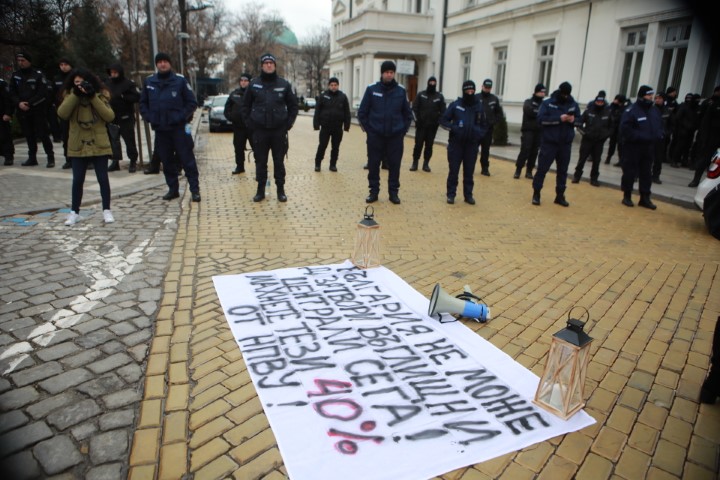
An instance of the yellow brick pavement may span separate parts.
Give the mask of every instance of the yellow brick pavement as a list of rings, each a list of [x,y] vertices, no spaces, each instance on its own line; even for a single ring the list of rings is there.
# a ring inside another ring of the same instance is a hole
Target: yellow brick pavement
[[[589,310],[589,332],[594,339],[587,383],[587,411],[598,424],[484,463],[447,473],[444,479],[564,479],[717,478],[720,437],[720,406],[699,405],[696,399],[708,365],[712,331],[720,309],[720,245],[706,233],[700,213],[660,202],[657,212],[621,206],[619,191],[582,184],[568,188],[569,209],[552,204],[554,177],[550,174],[541,207],[530,206],[530,181],[512,179],[512,164],[493,160],[491,178],[475,176],[477,206],[445,204],[445,149],[436,147],[431,173],[406,171],[412,144],[407,140],[399,207],[389,204],[384,184],[375,211],[382,230],[383,263],[427,296],[438,281],[448,292],[457,292],[467,283],[491,305],[495,319],[469,327],[537,374],[542,372],[552,333],[563,327],[569,309],[576,306]],[[198,146],[203,202],[190,204],[186,195],[148,362],[143,403],[130,458],[130,479],[196,478],[285,479],[282,459],[239,351],[226,324],[211,281],[211,276],[344,261],[353,249],[354,225],[362,216],[366,193],[364,136],[357,127],[344,137],[337,173],[312,171],[316,139],[309,116],[301,116],[290,136],[286,204],[277,203],[274,187],[266,201],[254,204],[253,167],[244,175],[232,176],[233,160],[231,134],[208,134],[203,125]]]

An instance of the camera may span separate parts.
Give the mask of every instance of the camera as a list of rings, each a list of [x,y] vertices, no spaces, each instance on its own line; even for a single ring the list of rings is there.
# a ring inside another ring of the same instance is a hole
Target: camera
[[[86,81],[83,81],[80,85],[82,89],[83,90],[87,92],[93,90],[93,88],[90,82]]]

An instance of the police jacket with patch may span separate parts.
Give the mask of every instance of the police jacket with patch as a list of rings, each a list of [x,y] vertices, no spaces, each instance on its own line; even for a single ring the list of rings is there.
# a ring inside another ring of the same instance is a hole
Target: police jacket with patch
[[[542,103],[539,110],[537,119],[542,131],[542,141],[554,144],[570,144],[575,136],[575,129],[573,123],[564,122],[560,119],[562,115],[575,115],[575,122],[579,122],[581,118],[581,113],[578,105],[570,94],[564,100],[560,95],[559,91],[555,91],[550,97]]]
[[[483,104],[483,107],[487,120],[489,126],[493,126],[502,119],[504,118],[504,113],[499,101],[498,97],[491,93],[482,92],[477,95],[481,100]]]
[[[700,116],[699,113],[700,109],[698,103],[694,101],[686,101],[679,105],[674,117],[674,127],[676,134],[685,135],[690,135],[698,128]]]
[[[14,72],[10,81],[10,96],[15,108],[17,108],[20,102],[28,102],[31,109],[27,112],[18,109],[18,114],[22,114],[31,113],[36,110],[43,110],[47,107],[48,89],[48,83],[43,75],[40,71],[30,68],[26,68]]]
[[[578,129],[584,134],[583,139],[589,141],[604,141],[612,134],[613,130],[612,116],[609,107],[605,104],[599,107],[593,103],[583,112]]]
[[[521,131],[526,132],[536,132],[540,130],[537,120],[539,109],[544,97],[539,97],[534,95],[524,101],[523,108],[523,116],[522,120]]]
[[[620,137],[623,143],[629,145],[635,145],[650,144],[662,139],[664,134],[660,113],[656,107],[650,102],[640,99],[626,109],[621,118],[620,125]]]
[[[386,85],[380,81],[367,87],[358,110],[358,119],[363,129],[371,134],[387,137],[406,134],[412,122],[412,112],[403,87],[394,80]]]
[[[444,96],[439,92],[428,93],[427,89],[418,94],[412,104],[412,108],[417,126],[437,126],[445,110],[445,103]]]
[[[298,112],[297,99],[291,88],[290,83],[275,74],[263,74],[252,80],[243,97],[242,116],[246,126],[251,129],[284,129],[289,130],[295,122]]]
[[[140,95],[135,83],[124,76],[124,68],[118,64],[110,66],[109,70],[118,70],[119,76],[115,78],[109,78],[106,85],[111,94],[110,105],[115,113],[115,122],[134,118],[134,104],[139,101]]]
[[[232,91],[229,95],[224,108],[224,114],[227,119],[231,121],[234,127],[244,128],[245,124],[242,117],[242,106],[245,93],[247,89],[239,87]]]
[[[340,90],[334,92],[327,90],[317,97],[316,105],[313,120],[313,125],[316,130],[321,126],[324,128],[338,128],[343,127],[345,131],[349,131],[351,120],[349,102],[346,95]]]
[[[192,117],[197,107],[197,101],[189,84],[184,77],[171,71],[165,74],[157,73],[146,78],[144,82],[140,100],[140,111],[143,118],[150,123],[154,130],[172,130],[183,127]]]
[[[462,143],[480,143],[487,132],[488,127],[485,116],[482,102],[475,96],[471,104],[465,104],[462,97],[460,97],[449,105],[441,118],[440,123],[442,127],[450,132],[449,139],[451,143],[457,142]]]

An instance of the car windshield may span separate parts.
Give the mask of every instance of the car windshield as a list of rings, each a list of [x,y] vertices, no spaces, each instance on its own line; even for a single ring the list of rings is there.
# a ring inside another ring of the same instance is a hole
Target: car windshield
[[[214,107],[222,106],[223,108],[226,103],[228,98],[228,95],[218,95],[213,98],[211,106]]]

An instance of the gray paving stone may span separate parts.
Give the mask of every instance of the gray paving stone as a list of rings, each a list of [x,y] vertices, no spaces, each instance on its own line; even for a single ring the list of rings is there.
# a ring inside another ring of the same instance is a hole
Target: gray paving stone
[[[143,374],[142,368],[138,365],[133,362],[118,369],[116,373],[126,382],[130,384],[134,384],[139,381]]]
[[[92,332],[77,339],[76,343],[84,348],[89,348],[96,347],[116,337],[111,332],[105,329],[101,329]]]
[[[91,291],[84,294],[87,299],[95,301],[100,301],[109,297],[116,291],[112,288],[107,288],[107,289]]]
[[[152,335],[150,331],[146,330],[142,330],[126,336],[121,339],[123,343],[129,346],[133,346],[146,341],[150,339]]]
[[[7,480],[27,480],[41,478],[42,472],[38,463],[30,451],[23,451],[0,461],[0,471]]]
[[[103,431],[113,430],[113,429],[132,426],[135,418],[135,414],[133,409],[125,409],[123,410],[115,411],[104,414],[100,417],[99,422],[100,430]]]
[[[21,373],[16,373],[11,375],[12,380],[17,386],[22,387],[59,374],[64,370],[58,362],[51,362],[43,363],[37,366],[23,370]]]
[[[103,355],[101,351],[96,348],[91,349],[85,350],[75,355],[62,359],[61,358],[61,362],[68,367],[72,368],[76,368],[87,364],[95,360]]]
[[[158,288],[145,288],[139,292],[139,296],[138,297],[139,301],[143,302],[148,301],[154,301],[156,302],[160,300],[162,296],[162,289]]]
[[[99,347],[104,353],[108,355],[112,355],[116,353],[126,351],[127,347],[120,342],[116,340],[112,340],[104,344]]]
[[[36,420],[44,417],[55,410],[71,403],[78,401],[78,396],[73,392],[65,392],[42,400],[27,407],[26,411]]]
[[[36,306],[43,305],[48,303],[56,298],[54,294],[50,293],[42,293],[42,294],[31,296],[26,299],[27,302],[31,304]],[[39,288],[45,285],[44,284],[38,287]],[[25,291],[30,294],[32,294],[28,291]]]
[[[143,302],[138,305],[138,306],[143,312],[146,315],[153,315],[157,308],[157,302]]]
[[[91,468],[87,473],[85,479],[88,480],[122,480],[126,478],[123,469],[123,463],[111,463]]]
[[[123,309],[118,311],[110,313],[111,314],[106,315],[107,318],[116,322],[128,320],[139,316],[141,314],[135,310],[131,309]]]
[[[49,393],[54,394],[61,392],[89,380],[93,375],[85,369],[78,368],[63,373],[54,377],[43,381],[38,384],[40,387]]]
[[[102,399],[107,409],[117,409],[140,401],[141,397],[140,393],[136,390],[132,388],[130,388],[107,395]]]
[[[113,430],[93,436],[90,440],[90,457],[93,464],[100,464],[112,461],[124,460],[128,450],[128,433],[123,430]]]
[[[0,434],[5,432],[16,428],[23,425],[27,424],[29,421],[28,417],[20,410],[14,410],[7,413],[0,415]]]
[[[71,432],[74,438],[79,442],[81,442],[89,438],[99,430],[93,421],[85,423],[71,429]]]
[[[29,318],[18,318],[0,323],[0,330],[7,332],[12,332],[18,329],[36,325],[36,323],[33,319]],[[0,311],[0,315],[3,319],[6,315],[6,312]]]
[[[65,342],[66,341],[77,337],[78,335],[70,330],[65,329],[61,329],[33,338],[32,342],[38,345],[43,347],[47,347]]]
[[[83,295],[89,290],[87,288],[82,282],[78,283],[78,280],[83,280],[76,278],[71,278],[61,282],[65,287],[60,289],[56,292],[56,298],[72,298]]]
[[[86,399],[55,411],[46,417],[49,424],[54,426],[60,430],[64,430],[69,427],[77,424],[83,421],[93,417],[101,413],[100,409],[96,402],[90,399]]]
[[[104,373],[116,369],[133,361],[127,354],[121,352],[112,355],[104,359],[95,362],[88,365],[88,368],[97,374]]]
[[[129,301],[136,303],[138,294],[134,291],[128,292],[116,293],[105,298],[104,302],[108,304],[120,304]]]
[[[45,313],[54,310],[52,305],[42,300],[42,303],[34,305],[24,309],[20,310],[20,315],[27,317],[31,317]],[[47,295],[43,295],[43,297],[54,298],[52,295],[48,294]]]
[[[38,444],[33,448],[33,452],[46,473],[51,475],[59,473],[83,461],[83,457],[69,437],[65,436],[56,436]]]
[[[26,340],[57,330],[57,328],[51,323],[46,321],[45,323],[39,323],[35,325],[26,327],[12,332],[15,337],[21,340]]]
[[[143,329],[150,328],[153,323],[151,319],[147,316],[141,316],[132,320],[132,323],[136,325],[139,329]],[[157,303],[149,302],[153,305],[156,310],[157,308]],[[154,309],[151,313],[154,313]]]
[[[76,390],[89,396],[89,397],[96,398],[119,390],[125,386],[125,383],[114,372],[92,380],[91,380],[76,387]]]
[[[61,358],[66,357],[81,349],[72,342],[67,342],[65,343],[61,343],[45,349],[38,350],[34,353],[42,360],[45,361],[49,361],[56,360]]]
[[[71,310],[63,309],[62,313],[65,314],[60,318],[56,319],[54,323],[59,328],[70,328],[78,324],[93,318],[92,316],[86,313],[77,314]]]
[[[32,386],[27,386],[25,387],[11,390],[0,395],[0,410],[6,411],[18,409],[37,400],[40,396],[36,389]]]
[[[53,293],[52,298],[57,297],[54,294],[56,291],[61,289],[63,287],[59,283],[55,283],[47,279],[47,276],[45,280],[49,283],[45,283],[37,287],[26,290],[26,294],[33,296],[39,295],[45,293]]]
[[[43,422],[38,422],[15,429],[1,436],[0,437],[0,456],[2,456],[22,450],[26,447],[34,444],[42,440],[52,437],[53,433],[51,429]]]
[[[10,373],[11,372],[17,372],[30,367],[34,366],[36,363],[30,355],[25,353],[1,360],[0,361],[0,372]]]
[[[120,322],[108,327],[112,332],[119,336],[123,336],[134,332],[137,330],[137,326],[133,323],[129,321]]]
[[[0,306],[0,315],[4,315],[12,312],[19,311],[30,306],[29,304],[24,301],[13,301],[15,302],[5,304]]]
[[[95,318],[78,324],[72,327],[73,330],[81,334],[86,334],[104,327],[110,324],[108,321],[100,318]]]
[[[15,338],[7,334],[0,334],[0,346],[4,346],[14,342]]]
[[[4,392],[10,389],[11,387],[10,381],[4,378],[0,378],[0,393]]]
[[[2,301],[5,303],[10,303],[27,298],[28,296],[29,295],[22,291],[14,291],[14,292],[2,295]]]

